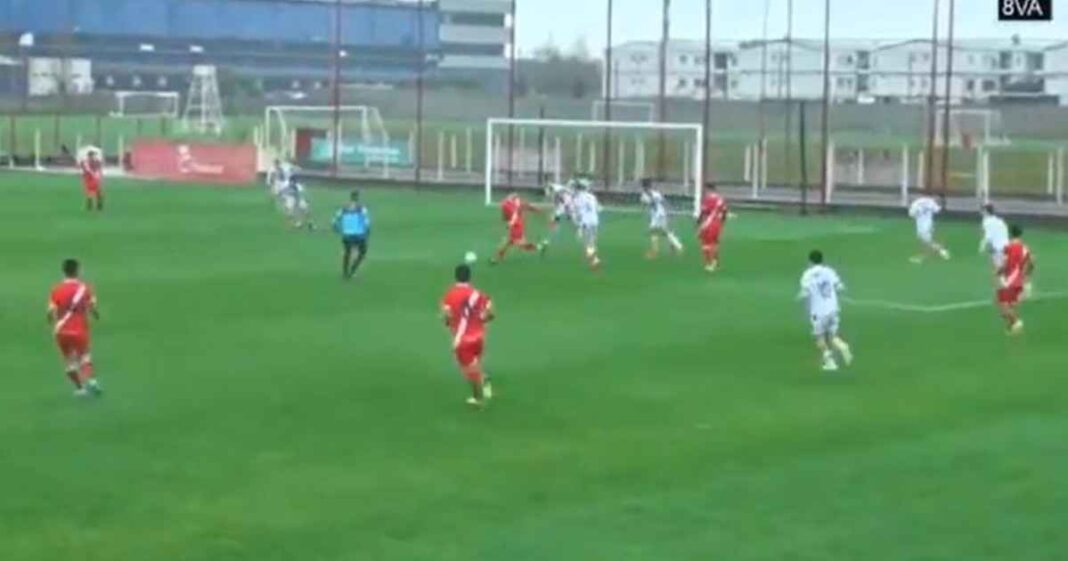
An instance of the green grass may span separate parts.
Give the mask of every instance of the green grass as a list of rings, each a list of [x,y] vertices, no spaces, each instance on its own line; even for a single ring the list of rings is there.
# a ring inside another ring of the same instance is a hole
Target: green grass
[[[477,195],[367,190],[377,225],[363,278],[348,285],[338,280],[338,244],[332,235],[285,230],[261,189],[214,189],[188,185],[111,181],[107,214],[86,215],[74,177],[3,174],[0,179],[6,202],[0,209],[0,348],[6,369],[0,400],[0,539],[4,561],[86,560],[649,560],[1060,560],[1067,549],[1068,406],[1064,399],[1067,300],[1052,298],[1024,305],[1028,334],[1007,339],[990,306],[924,314],[856,304],[845,309],[843,326],[859,357],[854,368],[831,377],[818,371],[803,312],[793,298],[806,251],[821,246],[848,282],[852,297],[931,306],[991,298],[987,263],[975,253],[977,224],[944,224],[941,232],[957,259],[916,268],[905,261],[913,247],[912,226],[902,219],[804,218],[744,211],[727,228],[723,272],[702,275],[691,239],[689,256],[652,263],[642,259],[644,220],[637,214],[612,214],[603,227],[604,274],[590,274],[568,234],[545,261],[519,255],[497,268],[476,267],[476,283],[494,297],[500,317],[491,327],[487,364],[497,381],[498,400],[482,414],[463,407],[465,390],[435,311],[457,257],[470,248],[486,257],[500,234],[497,212],[480,207]],[[44,321],[44,300],[62,257],[79,256],[99,295],[103,316],[94,333],[94,355],[108,395],[96,403],[71,398]],[[1039,262],[1038,292],[1068,288],[1068,242],[1061,234],[1035,230],[1028,236]],[[315,188],[313,204],[322,223],[345,194]]]

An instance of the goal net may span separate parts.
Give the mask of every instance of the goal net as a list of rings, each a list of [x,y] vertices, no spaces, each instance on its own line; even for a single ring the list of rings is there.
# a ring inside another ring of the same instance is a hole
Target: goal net
[[[701,157],[704,151],[703,128],[697,124],[492,118],[486,122],[486,154],[484,176],[485,202],[488,206],[511,190],[517,188],[540,189],[551,183],[563,183],[574,177],[587,177],[600,194],[631,201],[640,191],[642,178],[652,178],[659,190],[672,199],[698,205],[703,176]]]
[[[309,169],[332,169],[336,163],[339,170],[356,171],[372,169],[387,172],[390,167],[411,166],[411,148],[407,142],[392,142],[376,106],[271,106],[265,109],[263,143],[265,148],[272,156],[287,159]]]
[[[969,149],[982,146],[993,146],[1009,144],[1009,140],[1003,127],[1002,116],[1000,111],[992,109],[950,108],[949,117],[949,134],[950,146]],[[938,110],[935,120],[936,126],[936,143],[941,146],[944,142],[945,114],[945,106],[941,106]]]
[[[596,99],[592,101],[591,114],[591,120],[598,121],[606,121],[646,122],[650,123],[656,121],[656,110],[654,102],[611,100],[611,117],[607,119],[607,105],[605,99]]]
[[[173,119],[178,118],[180,111],[180,94],[176,92],[149,92],[127,91],[115,91],[113,95],[113,104],[111,116],[122,118],[150,118],[155,117]]]

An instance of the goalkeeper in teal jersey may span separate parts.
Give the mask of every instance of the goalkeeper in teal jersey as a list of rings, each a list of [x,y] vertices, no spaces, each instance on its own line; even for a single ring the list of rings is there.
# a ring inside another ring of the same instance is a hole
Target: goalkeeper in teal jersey
[[[341,236],[343,248],[342,275],[344,279],[351,279],[356,273],[366,256],[368,249],[368,241],[371,229],[371,220],[369,210],[360,203],[360,196],[358,191],[352,191],[349,202],[336,213],[333,224],[335,231]],[[356,253],[353,257],[354,249]]]

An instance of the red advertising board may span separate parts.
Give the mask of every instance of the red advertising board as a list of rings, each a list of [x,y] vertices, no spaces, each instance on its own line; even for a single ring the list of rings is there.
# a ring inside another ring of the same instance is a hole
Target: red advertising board
[[[132,175],[147,178],[222,184],[246,184],[254,182],[257,177],[257,155],[255,147],[248,145],[192,143],[152,140],[134,142],[131,152]]]

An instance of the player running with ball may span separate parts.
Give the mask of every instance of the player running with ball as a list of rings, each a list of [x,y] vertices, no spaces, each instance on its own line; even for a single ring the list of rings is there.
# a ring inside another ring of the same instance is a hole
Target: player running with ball
[[[91,394],[99,396],[102,392],[94,374],[90,350],[89,316],[99,320],[99,315],[95,296],[90,286],[79,278],[79,262],[73,259],[66,259],[62,265],[64,280],[54,287],[49,297],[48,319],[53,328],[55,340],[65,364],[65,373],[75,388],[75,396],[81,397]]]
[[[463,375],[470,385],[472,394],[467,400],[468,405],[481,408],[492,396],[492,388],[489,375],[484,372],[482,363],[486,325],[495,318],[491,298],[471,285],[471,268],[464,263],[456,267],[454,274],[456,283],[446,293],[441,303],[442,318],[452,334],[452,344],[455,357]]]
[[[934,217],[944,209],[932,198],[927,196],[922,196],[913,201],[908,210],[908,215],[915,220],[917,236],[921,244],[921,252],[909,259],[916,264],[922,264],[928,255],[935,254],[946,260],[950,259],[950,254],[946,248],[934,239]]]
[[[501,203],[502,218],[508,230],[507,235],[499,247],[495,256],[491,259],[490,264],[497,264],[501,262],[510,248],[517,247],[526,252],[535,252],[541,249],[539,245],[527,240],[525,230],[525,212],[541,213],[540,209],[525,201],[516,193],[511,193]]]
[[[652,180],[647,178],[642,180],[641,185],[642,190],[641,201],[648,209],[650,217],[649,229],[650,237],[650,247],[645,257],[655,259],[659,254],[659,243],[661,237],[665,237],[676,254],[681,254],[683,250],[683,245],[670,227],[668,215],[663,194],[657,190],[653,189]]]
[[[1015,335],[1023,331],[1024,325],[1017,310],[1018,305],[1024,297],[1029,285],[1029,280],[1034,271],[1034,264],[1031,252],[1027,245],[1022,241],[1022,229],[1015,225],[1010,228],[1011,240],[1004,250],[1004,260],[997,272],[997,299],[999,312],[1006,324],[1009,334]]]
[[[848,366],[854,359],[849,345],[839,335],[840,316],[839,295],[845,288],[837,272],[832,268],[824,264],[824,257],[821,251],[815,250],[809,254],[809,268],[803,273],[800,283],[801,290],[798,298],[807,301],[813,335],[822,357],[822,367],[824,371],[838,371],[838,365],[833,351],[838,351],[844,363]]]
[[[540,248],[544,252],[556,238],[561,223],[566,220],[577,223],[574,210],[574,201],[575,191],[573,187],[579,180],[572,180],[567,184],[550,183],[546,193],[551,199],[554,211],[550,217],[549,234],[540,244]]]

